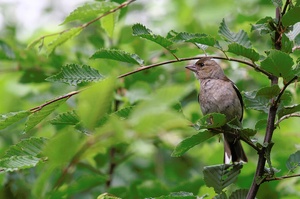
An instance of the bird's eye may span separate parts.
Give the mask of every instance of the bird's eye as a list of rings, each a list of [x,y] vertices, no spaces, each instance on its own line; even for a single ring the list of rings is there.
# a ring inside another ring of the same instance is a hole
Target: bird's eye
[[[204,63],[202,63],[198,64],[202,67],[204,66]]]

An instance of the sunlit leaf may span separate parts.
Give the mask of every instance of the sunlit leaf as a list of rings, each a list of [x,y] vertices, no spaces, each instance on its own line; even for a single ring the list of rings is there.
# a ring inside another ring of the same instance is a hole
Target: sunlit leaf
[[[58,74],[51,76],[46,79],[47,81],[56,82],[66,83],[71,85],[75,85],[79,84],[83,82],[93,82],[98,81],[104,78],[96,69],[91,68],[91,67],[86,65],[80,66],[76,64],[68,64],[70,65],[63,66]]]
[[[174,192],[168,195],[161,196],[153,198],[154,199],[202,199],[198,196],[193,195],[195,194],[189,192],[185,192],[181,191],[182,192]]]
[[[171,48],[171,45],[173,45],[173,42],[170,40],[166,38],[159,35],[153,34],[151,30],[145,27],[144,25],[140,24],[134,24],[132,28],[134,37],[135,36],[138,36],[154,42],[165,48],[169,51],[173,53],[177,51],[176,50]]]
[[[300,151],[298,151],[295,153],[290,155],[286,163],[286,167],[292,172],[294,172],[295,169],[300,166]]]
[[[264,59],[261,63],[261,68],[274,75],[278,77],[283,77],[285,81],[287,81],[291,79],[294,75],[292,71],[292,67],[294,63],[292,58],[287,54],[283,52],[276,50],[271,50],[266,59]]]
[[[77,112],[82,121],[83,125],[90,130],[93,130],[96,126],[97,123],[110,109],[113,97],[114,87],[116,79],[110,77],[92,86],[85,90],[79,95],[78,106],[78,112]]]
[[[185,139],[178,144],[172,153],[172,157],[179,157],[181,156],[190,149],[195,146],[203,142],[216,135],[216,134],[211,132],[211,131],[206,130],[206,131],[199,132],[198,134],[192,136]]]
[[[118,19],[119,15],[119,11],[117,11],[113,13],[102,18],[101,18],[100,22],[101,20],[101,25],[102,27],[106,32],[109,36],[110,37],[112,38],[113,36],[115,25]]]
[[[121,50],[113,49],[101,49],[97,51],[91,56],[91,59],[96,59],[98,58],[109,59],[124,62],[129,63],[142,65],[145,62],[136,54],[131,54]]]
[[[294,24],[300,21],[300,7],[295,7],[291,9],[286,12],[284,16],[283,14],[282,21],[283,25],[285,26],[289,26]]]
[[[43,107],[39,110],[35,112],[29,117],[28,118],[27,123],[26,121],[24,132],[28,132],[30,130],[38,124],[50,114],[57,108],[62,104],[65,102],[66,102],[67,98],[62,98],[64,99],[60,99]]]
[[[249,38],[246,32],[242,30],[241,30],[237,33],[235,33],[231,32],[226,24],[224,19],[223,19],[220,25],[219,30],[219,34],[221,34],[228,42],[232,43],[236,43],[241,45],[247,48],[251,48],[251,43]]]
[[[233,43],[228,45],[228,52],[234,53],[234,54],[242,56],[247,58],[253,61],[258,61],[259,59],[259,55],[254,49],[248,48],[245,47],[236,43]]]
[[[61,33],[53,40],[49,43],[46,50],[48,55],[49,55],[53,52],[55,48],[61,45],[72,38],[79,34],[82,30],[84,28],[80,27],[75,27]]]
[[[9,126],[25,118],[31,114],[31,112],[29,111],[20,111],[18,112],[13,112],[5,114],[0,115],[0,130],[4,129]]]
[[[54,118],[49,121],[51,124],[56,125],[75,125],[79,123],[80,121],[79,117],[78,116],[75,111],[71,111],[69,112],[63,113],[58,115]]]
[[[77,20],[84,21],[88,21],[93,19],[110,10],[120,5],[114,2],[89,2],[77,8],[67,16],[62,24],[68,23]]]
[[[36,157],[30,156],[10,156],[12,157],[8,157],[0,159],[0,171],[6,171],[4,172],[10,171],[14,171],[22,169],[26,169],[28,168],[35,167],[41,160],[41,159]]]
[[[203,173],[204,175],[204,180],[207,186],[209,187],[213,187],[216,193],[220,193],[223,189],[236,181],[239,174],[241,172],[242,164],[232,165],[227,165],[223,164],[221,165],[217,165],[204,167]]]
[[[21,141],[15,145],[10,146],[6,151],[4,157],[19,156],[36,156],[41,153],[42,149],[47,141],[47,139],[42,137],[32,137],[28,139],[25,139]]]

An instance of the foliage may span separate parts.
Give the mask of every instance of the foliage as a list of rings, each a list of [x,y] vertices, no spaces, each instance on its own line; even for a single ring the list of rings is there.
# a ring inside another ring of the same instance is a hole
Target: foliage
[[[300,153],[295,146],[300,141],[297,132],[300,127],[298,121],[300,106],[298,99],[299,89],[290,85],[297,82],[299,74],[300,5],[298,1],[281,1],[246,3],[238,2],[238,8],[232,5],[234,1],[218,1],[217,5],[209,1],[173,1],[166,7],[160,5],[167,14],[156,21],[151,19],[147,25],[136,19],[135,13],[146,14],[147,6],[143,3],[133,0],[122,0],[86,2],[67,15],[62,23],[64,30],[58,32],[38,33],[42,36],[23,43],[17,40],[8,26],[3,33],[6,37],[0,38],[0,61],[3,67],[0,80],[2,101],[0,124],[1,136],[0,170],[3,187],[0,191],[1,198],[179,198],[251,198],[258,197],[287,198],[298,197],[299,181],[289,179],[299,177]],[[220,64],[242,92],[245,106],[243,125],[237,125],[234,120],[226,124],[225,115],[214,113],[202,117],[197,100],[196,80],[184,67],[187,63],[208,55],[217,60],[226,60]],[[224,125],[240,135],[236,138],[244,141],[249,163],[228,165],[222,164],[222,145],[217,142]],[[219,17],[217,26],[212,24],[220,10],[229,13],[228,4],[233,9],[230,15]],[[129,25],[126,19],[135,16],[135,20]],[[275,17],[269,16],[268,11],[277,12]],[[246,14],[250,7],[257,12]],[[289,181],[289,190],[283,185]],[[160,4],[151,1],[152,5]]]

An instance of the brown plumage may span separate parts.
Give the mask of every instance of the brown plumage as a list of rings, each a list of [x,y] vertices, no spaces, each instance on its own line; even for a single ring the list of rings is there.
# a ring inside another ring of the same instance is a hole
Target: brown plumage
[[[227,121],[230,121],[236,118],[241,122],[243,117],[243,104],[242,97],[239,91],[233,82],[226,77],[221,67],[214,61],[209,58],[200,58],[194,65],[190,65],[185,68],[189,69],[195,73],[200,82],[200,92],[198,98],[202,112],[205,115],[211,113],[223,113],[226,117]],[[245,154],[240,141],[235,135],[228,133],[224,133],[224,162],[225,164],[240,162],[247,162],[247,158]]]

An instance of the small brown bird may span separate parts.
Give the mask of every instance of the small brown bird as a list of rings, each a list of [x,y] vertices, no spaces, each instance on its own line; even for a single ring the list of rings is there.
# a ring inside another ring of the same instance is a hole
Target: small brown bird
[[[222,69],[215,61],[211,60],[211,58],[206,57],[200,59],[193,65],[186,66],[186,68],[194,72],[199,80],[200,82],[200,92],[198,98],[203,115],[211,113],[220,113],[225,115],[227,122],[232,120],[236,117],[241,123],[243,116],[243,104],[242,97],[239,91],[235,85],[231,80],[226,77]],[[247,158],[241,144],[240,140],[233,134],[228,133],[224,133],[224,163],[226,164],[243,162],[247,162]]]

